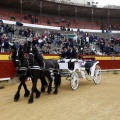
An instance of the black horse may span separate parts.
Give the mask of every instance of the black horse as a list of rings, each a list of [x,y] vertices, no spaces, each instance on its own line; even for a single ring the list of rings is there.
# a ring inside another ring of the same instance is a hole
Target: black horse
[[[44,60],[42,56],[43,55],[40,55],[37,48],[31,43],[29,44],[27,44],[29,45],[24,48],[27,48],[28,56],[29,63],[31,67],[30,70],[31,68],[31,73],[33,77],[34,81],[33,79],[34,85],[33,83],[31,95],[29,101],[29,103],[32,103],[33,101],[33,94],[37,83],[37,79],[41,77],[42,77],[43,80],[46,76],[47,77],[49,81],[47,82],[49,82],[48,87],[48,91],[47,89],[48,94],[50,94],[52,90],[52,80],[53,82],[51,75],[51,73],[53,73],[55,80],[54,78],[55,89],[53,93],[56,94],[58,93],[58,86],[60,86],[61,81],[61,77],[59,73],[59,65],[56,60],[50,59]]]
[[[14,65],[16,69],[16,74],[18,77],[20,81],[20,83],[18,87],[18,89],[14,97],[14,101],[18,101],[20,97],[20,91],[22,86],[22,84],[25,90],[25,92],[24,97],[28,97],[30,93],[29,90],[28,90],[26,85],[25,82],[27,78],[27,77],[31,77],[32,79],[32,83],[34,83],[33,78],[33,77],[30,72],[31,72],[29,68],[29,62],[23,51],[23,47],[21,45],[20,48],[16,49],[15,48],[12,54],[12,57],[11,57],[13,61]],[[43,89],[45,89],[44,85],[45,85],[44,83],[45,79],[43,78],[41,78],[41,82],[42,88],[41,86],[41,91],[46,91]],[[36,94],[36,98],[40,97],[41,92],[38,90],[37,91],[37,87],[35,87],[35,90],[34,90]],[[29,99],[28,103],[30,101]]]
[[[20,85],[19,83],[18,89],[14,97],[14,101],[18,101],[20,97],[20,92],[22,85],[23,85],[25,92],[24,97],[28,97],[30,93],[25,83],[25,81],[29,75],[28,66],[28,61],[24,56],[24,54],[22,50],[22,46],[21,45],[19,49],[13,48],[12,50],[13,52],[11,58],[13,62],[16,69],[16,77],[17,75],[20,81]]]

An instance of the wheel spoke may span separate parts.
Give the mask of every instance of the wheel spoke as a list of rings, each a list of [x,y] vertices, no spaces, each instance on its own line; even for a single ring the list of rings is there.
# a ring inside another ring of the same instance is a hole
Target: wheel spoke
[[[78,86],[79,82],[79,78],[77,73],[75,72],[74,71],[71,75],[71,88],[74,90],[76,90]]]

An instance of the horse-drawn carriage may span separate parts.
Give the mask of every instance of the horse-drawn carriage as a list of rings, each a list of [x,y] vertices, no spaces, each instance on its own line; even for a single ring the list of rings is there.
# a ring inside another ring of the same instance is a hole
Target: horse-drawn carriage
[[[62,76],[66,76],[66,79],[69,80],[70,80],[71,88],[74,90],[76,90],[78,87],[80,80],[80,78],[83,78],[89,80],[89,79],[93,80],[95,84],[99,84],[101,80],[101,69],[99,65],[98,66],[99,61],[84,61],[81,59],[82,60],[76,59],[59,59],[58,62],[60,67],[60,71],[62,72],[60,72]],[[74,64],[73,65],[73,68],[71,69],[70,63]]]
[[[44,60],[43,59],[42,55],[41,57],[36,47],[33,47],[32,44],[28,47],[27,57],[26,55],[25,57],[22,46],[19,48],[14,50],[12,57],[13,62],[16,68],[17,75],[20,80],[20,85],[19,83],[18,89],[14,97],[14,101],[18,101],[18,100],[20,97],[20,90],[22,86],[24,87],[25,91],[25,92],[24,96],[27,97],[30,95],[30,97],[28,101],[28,103],[32,103],[34,96],[33,98],[34,91],[36,94],[36,98],[40,97],[41,91],[44,92],[45,92],[45,87],[48,85],[47,89],[47,93],[50,94],[52,91],[52,87],[51,89],[53,79],[51,78],[54,78],[54,82],[55,88],[53,92],[53,94],[57,94],[58,92],[58,86],[60,86],[61,80],[61,75],[67,76],[67,79],[69,79],[71,84],[71,88],[74,90],[77,89],[80,79],[80,78],[84,78],[88,79],[90,75],[91,76],[93,81],[97,84],[100,83],[101,79],[101,69],[99,65],[98,66],[99,61],[86,61],[85,63],[81,64],[82,60],[74,59],[61,59],[57,61],[52,59]],[[27,77],[31,77],[32,83],[31,95],[30,93],[25,83],[25,81]],[[37,82],[39,78],[41,81],[41,90],[40,92],[37,88]],[[48,79],[48,84],[46,82],[46,76]]]

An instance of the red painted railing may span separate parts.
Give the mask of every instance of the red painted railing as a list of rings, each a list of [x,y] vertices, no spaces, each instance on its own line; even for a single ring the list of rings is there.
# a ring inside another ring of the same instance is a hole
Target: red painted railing
[[[84,60],[85,59],[93,59],[95,58],[96,60],[96,57],[99,62],[99,64],[102,70],[109,70],[120,69],[120,56],[114,56],[116,57],[110,56],[87,56],[89,57],[85,56],[82,56]],[[12,61],[10,60],[0,60],[0,78],[5,78],[9,77],[11,78],[13,77],[15,73],[15,69]],[[57,57],[55,56],[57,55],[53,56],[55,55],[45,55],[46,57],[50,56],[49,57],[51,56],[53,58]],[[10,54],[0,53],[0,55],[8,55]]]

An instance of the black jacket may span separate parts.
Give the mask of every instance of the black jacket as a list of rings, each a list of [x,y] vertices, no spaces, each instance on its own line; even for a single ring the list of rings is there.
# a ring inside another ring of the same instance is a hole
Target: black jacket
[[[76,56],[77,54],[75,49],[71,50],[73,51],[69,50],[69,58],[72,59],[78,57]]]
[[[63,51],[61,55],[61,58],[64,58],[69,59],[70,58],[69,54],[69,50],[65,51]]]

